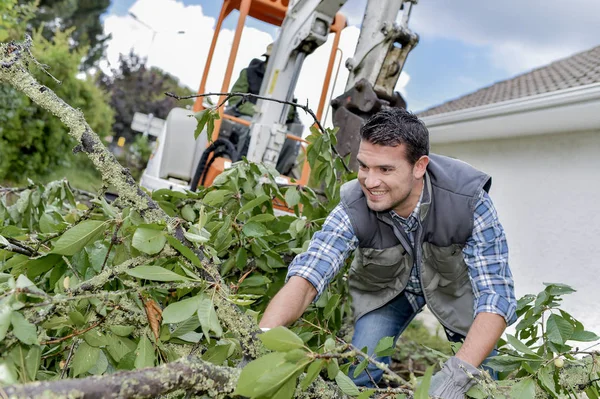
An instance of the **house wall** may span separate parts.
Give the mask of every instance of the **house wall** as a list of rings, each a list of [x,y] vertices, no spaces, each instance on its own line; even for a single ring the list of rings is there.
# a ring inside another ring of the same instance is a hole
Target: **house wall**
[[[511,267],[515,280],[517,297],[530,293],[537,293],[543,289],[542,282],[559,282],[569,284],[579,291],[566,297],[564,308],[583,323],[586,328],[600,334],[600,238],[600,130],[587,132],[537,136],[496,140],[432,145],[432,152],[458,158],[492,175],[493,179],[491,194],[506,232],[509,245]]]

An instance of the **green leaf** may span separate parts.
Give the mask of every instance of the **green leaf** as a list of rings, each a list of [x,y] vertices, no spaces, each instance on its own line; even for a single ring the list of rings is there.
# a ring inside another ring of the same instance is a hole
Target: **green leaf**
[[[566,320],[560,316],[553,314],[548,318],[546,325],[547,327],[547,336],[550,341],[561,345],[565,343],[570,338],[574,331],[573,326]]]
[[[204,128],[210,117],[210,111],[209,109],[205,109],[203,110],[198,112],[194,114],[194,116],[197,120],[198,121],[197,126],[194,133],[194,138],[197,140],[200,135],[204,129]],[[210,142],[210,137],[209,140]]]
[[[211,299],[203,295],[202,295],[198,304],[198,318],[200,322],[203,332],[207,339],[210,343],[210,337],[209,332],[213,331],[217,337],[220,337],[223,333],[222,329],[219,322],[218,317],[215,310]]]
[[[61,259],[61,255],[55,254],[51,252],[36,259],[32,259],[23,266],[27,271],[27,277],[34,278],[43,274],[54,267]]]
[[[329,379],[333,380],[340,370],[339,365],[337,359],[333,359],[328,362],[327,367],[327,374]]]
[[[88,243],[96,238],[106,230],[108,222],[97,221],[93,220],[85,220],[65,232],[55,243],[51,253],[69,256],[73,255],[82,250]]]
[[[536,357],[540,357],[538,354],[522,342],[512,335],[508,334],[506,334],[508,343],[514,348],[520,352],[535,356]]]
[[[198,295],[193,297],[184,299],[169,305],[163,310],[162,317],[163,317],[162,324],[170,324],[179,323],[184,321],[188,319],[194,315],[198,309],[200,301],[200,297]]]
[[[40,366],[41,362],[41,347],[36,345],[30,348],[25,359],[25,365],[27,373],[29,377],[32,381],[36,380],[36,376]]]
[[[414,393],[413,399],[429,399],[429,390],[431,382],[434,366],[431,366],[427,368],[424,376],[421,381],[418,387]]]
[[[326,320],[329,320],[335,311],[338,307],[341,298],[341,294],[336,294],[331,296],[324,310],[324,316]]]
[[[135,330],[135,326],[117,325],[110,325],[109,327],[110,331],[114,333],[115,335],[127,337],[128,336]]]
[[[193,208],[193,207],[188,204],[187,204],[182,208],[181,213],[182,217],[186,220],[193,223],[196,219],[196,214]]]
[[[527,305],[535,300],[535,295],[534,295],[529,294],[524,296],[517,301],[517,306],[516,310],[519,311],[525,307]]]
[[[272,282],[269,278],[263,275],[257,274],[253,274],[255,275],[250,276],[240,283],[240,288],[243,287],[265,287]]]
[[[220,119],[220,117],[218,113],[218,111],[214,111],[210,110],[209,113],[209,117],[207,121],[207,133],[209,142],[213,141],[212,140],[212,136],[214,129],[214,121]]]
[[[394,348],[393,346],[394,342],[394,337],[385,337],[380,340],[376,346],[375,351],[374,351],[376,355],[382,357],[387,356],[391,356],[389,355],[393,354]]]
[[[202,200],[206,204],[212,206],[222,205],[226,197],[231,197],[233,191],[227,190],[214,190],[206,194]]]
[[[159,266],[139,266],[132,269],[126,271],[127,274],[133,277],[156,281],[170,282],[171,281],[190,281],[189,278],[178,274]]]
[[[209,241],[210,239],[210,235],[208,234],[197,234],[189,232],[184,232],[184,234],[185,238],[192,242],[202,244]],[[201,233],[203,232],[205,231],[201,231]]]
[[[129,339],[124,337],[114,336],[108,336],[108,344],[106,348],[111,357],[118,363],[127,354],[136,350],[137,346],[135,342]]]
[[[98,329],[93,329],[83,334],[83,338],[88,345],[95,347],[101,347],[107,345],[108,341],[106,338],[106,336],[99,332]]]
[[[554,395],[554,397],[559,397],[556,391],[556,387],[553,376],[553,371],[554,365],[550,364],[545,366],[539,370],[537,375],[539,380],[541,384],[546,390]]]
[[[595,341],[600,340],[599,336],[593,332],[587,331],[575,331],[571,336],[569,339],[573,341],[584,342],[591,342]]]
[[[103,351],[101,349],[98,359],[96,363],[93,367],[88,370],[89,373],[93,375],[101,375],[105,373],[108,368],[109,363],[107,358]]]
[[[247,263],[247,252],[245,248],[241,247],[237,251],[236,255],[235,260],[236,267],[242,271],[245,267]]]
[[[577,291],[568,285],[560,283],[542,283],[547,286],[545,290],[549,295],[556,295],[554,296],[561,295],[569,294],[575,292]]]
[[[299,374],[310,361],[307,359],[304,361],[296,364],[287,362],[285,362],[272,369],[258,378],[256,382],[256,386],[254,390],[254,396],[264,396],[281,399],[292,397],[296,384],[296,379]]]
[[[499,356],[495,356],[491,358],[486,361],[486,365],[500,372],[509,372],[518,369],[525,362],[542,362],[542,359],[535,359],[520,357],[509,355],[503,355]]]
[[[228,357],[230,345],[217,345],[210,348],[201,356],[202,360],[221,366],[225,361]]]
[[[266,355],[247,364],[243,369],[238,379],[236,388],[234,394],[237,395],[249,397],[255,397],[254,391],[257,385],[257,380],[266,373],[267,373],[285,363],[285,353],[278,352],[274,352]]]
[[[320,372],[325,364],[325,359],[317,359],[310,364],[307,370],[305,378],[301,381],[300,385],[300,389],[303,391],[307,389],[310,385],[318,376]]]
[[[535,398],[535,382],[531,377],[527,377],[516,383],[511,389],[510,397],[516,399],[528,399]]]
[[[5,339],[6,334],[11,323],[12,308],[7,304],[9,303],[5,302],[0,304],[0,342]]]
[[[189,248],[185,246],[178,240],[171,236],[166,236],[167,240],[171,246],[172,246],[189,260],[191,261],[194,266],[198,267],[202,267],[200,260],[197,255],[195,255],[193,251]]]
[[[140,369],[148,367],[153,367],[154,363],[155,355],[154,348],[150,340],[144,335],[140,339],[138,345],[136,349],[136,357],[134,365],[136,369]]]
[[[269,200],[271,198],[270,197],[266,195],[262,195],[248,202],[243,206],[241,207],[239,212],[242,213],[252,209],[265,202]]]
[[[100,349],[89,346],[86,342],[82,342],[75,351],[72,361],[71,366],[73,370],[73,376],[75,377],[86,372],[92,368],[97,362],[100,354]]]
[[[37,335],[37,331],[35,325],[26,320],[22,314],[18,312],[12,312],[11,317],[11,321],[13,328],[13,334],[23,343],[27,345],[39,345]]]
[[[264,222],[269,222],[275,219],[275,216],[269,213],[263,213],[251,217],[247,222],[252,222],[250,221],[263,223]]]
[[[304,348],[304,343],[300,337],[285,327],[279,326],[263,333],[258,336],[259,338],[268,349],[275,351],[289,351],[293,349],[297,349]]]
[[[286,192],[285,197],[285,201],[288,207],[292,208],[299,203],[301,197],[297,187],[293,186],[295,187],[289,187]]]
[[[340,371],[339,370],[336,376],[335,375],[335,380],[338,385],[343,392],[348,395],[353,396],[357,396],[360,392],[355,384],[347,375]]]
[[[362,392],[358,395],[357,399],[368,399],[376,392],[375,389],[368,389],[361,391]],[[399,394],[395,396],[395,399],[399,399],[400,397],[400,395],[404,395],[401,397],[405,399],[406,395],[402,394]]]
[[[532,326],[539,320],[540,320],[540,316],[538,315],[534,315],[523,319],[518,323],[516,327],[515,326],[516,331],[520,331],[528,328]]]
[[[0,385],[9,385],[18,383],[16,370],[12,364],[7,362],[0,362]]]
[[[133,247],[144,253],[152,255],[160,252],[163,248],[166,242],[166,239],[164,231],[150,228],[138,227],[134,233],[132,243]]]
[[[260,237],[264,236],[268,234],[268,230],[263,224],[256,222],[249,222],[243,225],[242,231],[246,237]]]
[[[367,367],[369,363],[369,360],[367,359],[363,359],[355,369],[353,375],[354,378],[357,378]]]

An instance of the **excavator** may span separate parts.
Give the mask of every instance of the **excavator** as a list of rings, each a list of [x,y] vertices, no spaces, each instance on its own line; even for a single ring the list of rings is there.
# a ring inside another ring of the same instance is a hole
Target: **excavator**
[[[169,113],[150,160],[141,179],[141,185],[150,190],[165,188],[178,191],[196,190],[199,185],[210,186],[215,177],[244,155],[250,161],[263,163],[277,168],[281,173],[288,173],[298,158],[298,149],[306,150],[307,142],[301,138],[303,125],[287,121],[290,105],[268,100],[273,99],[291,102],[302,67],[306,58],[333,35],[333,43],[324,79],[320,84],[322,88],[319,104],[315,112],[317,119],[323,118],[342,31],[347,25],[346,18],[339,11],[347,0],[224,0],[215,28],[198,93],[206,93],[207,82],[223,21],[235,10],[238,15],[236,27],[220,93],[228,92],[245,21],[249,17],[280,27],[279,34],[273,45],[259,93],[264,99],[258,99],[255,107],[257,111],[252,118],[240,118],[223,107],[218,108],[220,119],[216,120],[211,141],[205,132],[195,140],[193,135],[197,122],[193,115],[212,106],[204,97],[197,97],[192,110],[175,108]],[[356,155],[360,140],[359,129],[369,117],[384,107],[407,107],[404,99],[394,89],[409,53],[418,44],[418,35],[407,28],[412,8],[418,0],[367,0],[359,37],[353,56],[344,62],[349,74],[344,93],[330,102],[333,125],[338,127],[336,148],[342,157],[350,155],[350,167],[356,171]],[[280,175],[281,183],[307,185],[310,173],[308,162],[304,161],[297,176]],[[248,134],[249,142],[242,154],[231,141],[245,129]],[[223,93],[216,104],[222,104],[227,97]]]

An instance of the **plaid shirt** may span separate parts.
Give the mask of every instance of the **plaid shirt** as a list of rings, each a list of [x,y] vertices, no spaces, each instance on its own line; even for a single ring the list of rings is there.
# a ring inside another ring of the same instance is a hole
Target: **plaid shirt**
[[[463,249],[463,256],[469,272],[475,299],[474,304],[474,315],[484,312],[498,314],[504,317],[508,326],[516,320],[516,302],[512,275],[508,265],[508,248],[503,228],[499,221],[494,205],[486,192],[482,191],[475,208],[473,230]],[[321,230],[315,233],[306,252],[297,255],[289,266],[287,279],[293,276],[302,277],[311,283],[317,291],[316,301],[329,283],[341,269],[346,259],[358,247],[358,239],[355,235],[348,214],[340,203],[326,219]],[[421,308],[425,303],[422,293],[418,265],[413,265],[405,293],[415,311]],[[398,219],[414,245],[414,236],[418,223],[417,215],[421,202],[422,196],[414,210],[406,220],[391,210],[392,217]]]

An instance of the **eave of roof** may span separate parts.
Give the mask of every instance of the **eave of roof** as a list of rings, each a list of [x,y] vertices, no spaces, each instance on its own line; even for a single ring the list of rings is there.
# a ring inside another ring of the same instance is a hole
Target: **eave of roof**
[[[600,82],[587,85],[496,103],[439,114],[427,116],[421,118],[428,128],[431,144],[503,138],[531,135],[592,130],[600,130]]]

